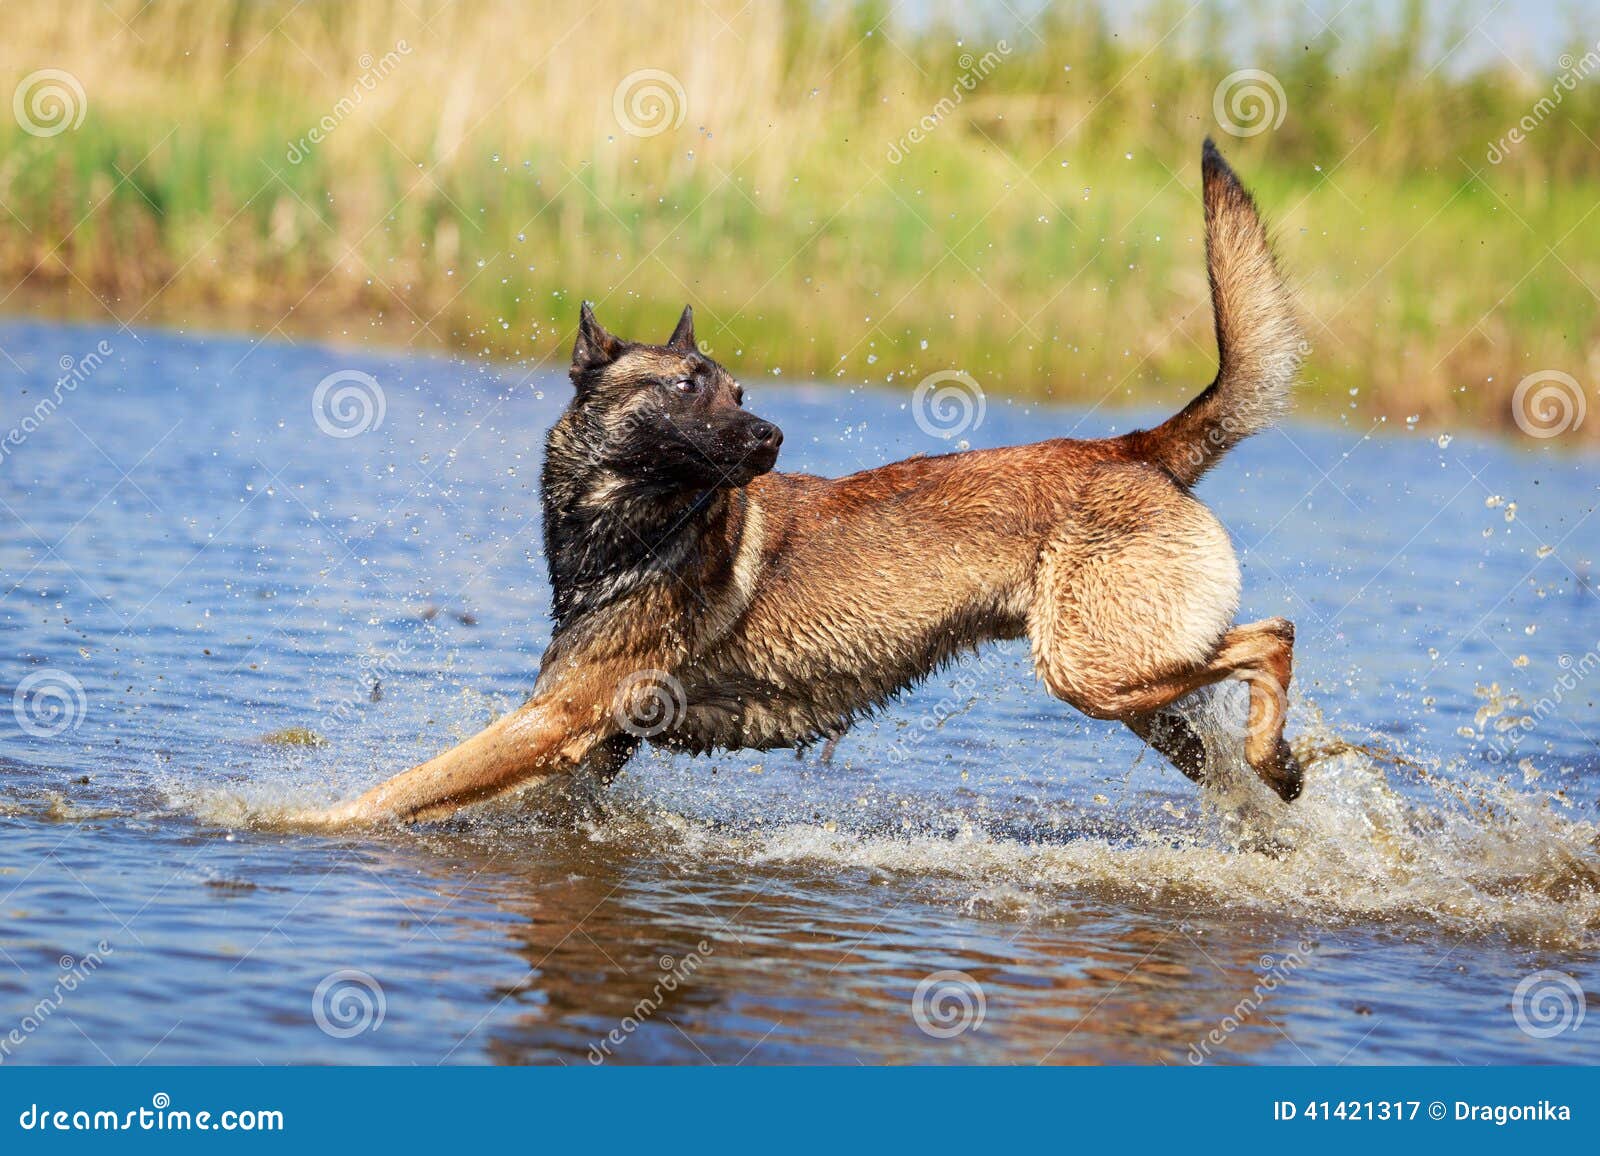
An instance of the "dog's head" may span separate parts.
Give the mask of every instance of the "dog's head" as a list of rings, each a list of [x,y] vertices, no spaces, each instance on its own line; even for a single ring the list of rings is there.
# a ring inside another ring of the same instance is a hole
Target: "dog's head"
[[[692,312],[687,306],[671,337],[662,346],[619,340],[601,327],[587,301],[582,307],[570,374],[577,391],[567,415],[582,432],[586,450],[607,470],[628,479],[666,490],[704,490],[742,486],[774,467],[782,437],[780,429],[743,409],[743,390],[726,370],[698,350],[694,336]]]

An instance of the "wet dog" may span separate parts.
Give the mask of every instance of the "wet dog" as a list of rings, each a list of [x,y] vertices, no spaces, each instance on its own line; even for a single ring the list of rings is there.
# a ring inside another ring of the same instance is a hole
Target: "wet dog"
[[[743,407],[742,390],[726,370],[697,350],[690,309],[662,346],[617,339],[583,306],[570,373],[576,393],[549,435],[542,482],[545,548],[554,595],[554,633],[527,703],[472,739],[312,819],[320,825],[435,818],[538,779],[581,771],[612,776],[643,742],[686,751],[799,747],[834,736],[955,656],[992,640],[1028,637],[1037,673],[1051,693],[1094,718],[1122,721],[1192,779],[1204,781],[1207,755],[1200,739],[1169,706],[1197,689],[1234,677],[1248,682],[1247,762],[1287,802],[1299,795],[1303,775],[1283,735],[1294,628],[1283,618],[1235,626],[1241,573],[1227,533],[1191,488],[1237,441],[1266,428],[1284,411],[1300,360],[1300,331],[1253,201],[1209,140],[1202,155],[1206,250],[1220,366],[1213,384],[1161,426],[1101,441],[1065,440],[907,460],[840,479],[773,473],[783,434]]]

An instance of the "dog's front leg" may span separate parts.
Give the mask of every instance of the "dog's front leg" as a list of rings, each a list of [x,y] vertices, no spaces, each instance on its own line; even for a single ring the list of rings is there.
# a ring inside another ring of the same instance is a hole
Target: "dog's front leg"
[[[615,702],[619,679],[602,667],[585,669],[582,676],[545,680],[526,704],[461,744],[376,786],[354,800],[298,817],[296,824],[324,829],[389,821],[407,822],[444,817],[464,806],[486,800],[532,780],[574,771],[620,730]]]

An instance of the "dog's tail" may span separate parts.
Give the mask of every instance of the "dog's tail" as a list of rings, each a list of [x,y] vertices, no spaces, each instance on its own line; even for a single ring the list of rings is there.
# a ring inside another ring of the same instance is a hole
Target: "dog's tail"
[[[1203,182],[1206,253],[1220,363],[1216,380],[1184,409],[1157,428],[1128,435],[1135,452],[1173,475],[1183,486],[1193,484],[1232,447],[1249,435],[1268,429],[1289,407],[1289,394],[1301,360],[1303,344],[1290,293],[1277,268],[1267,235],[1251,197],[1208,137],[1203,148]]]

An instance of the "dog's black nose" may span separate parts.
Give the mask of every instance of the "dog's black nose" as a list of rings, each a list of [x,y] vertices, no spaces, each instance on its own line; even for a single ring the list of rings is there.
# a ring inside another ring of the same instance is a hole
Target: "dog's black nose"
[[[782,432],[773,424],[759,420],[750,427],[750,437],[753,444],[756,448],[767,448],[776,449],[781,445],[783,438]]]

